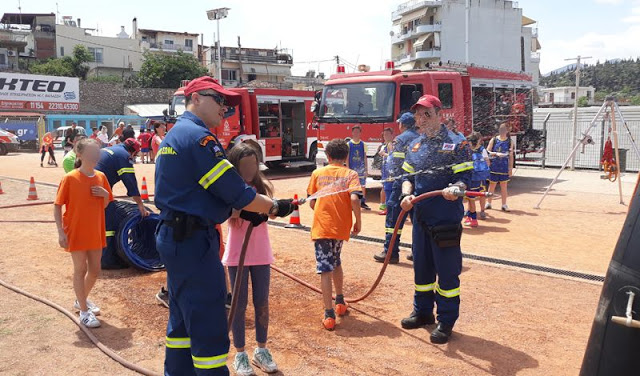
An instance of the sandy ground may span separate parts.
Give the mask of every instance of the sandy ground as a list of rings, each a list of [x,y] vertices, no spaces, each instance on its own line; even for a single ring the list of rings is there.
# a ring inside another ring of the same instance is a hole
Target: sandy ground
[[[328,375],[338,373],[349,375],[574,375],[578,373],[600,291],[601,285],[515,270],[464,260],[461,315],[452,341],[443,347],[430,344],[428,330],[404,331],[398,322],[411,311],[413,281],[411,266],[403,257],[400,265],[390,266],[378,290],[366,301],[355,305],[348,316],[340,320],[336,332],[325,332],[321,326],[322,305],[318,295],[274,272],[272,276],[270,347],[284,375]],[[490,211],[490,218],[477,229],[465,229],[463,252],[601,274],[605,271],[627,211],[618,201],[617,185],[599,180],[597,173],[565,172],[540,209],[532,209],[557,171],[519,169],[511,186],[510,213]],[[120,375],[132,374],[99,352],[66,317],[49,308],[0,287],[0,375],[64,375],[78,373]],[[158,372],[162,371],[164,330],[169,312],[155,303],[153,295],[165,280],[165,273],[145,274],[131,270],[103,272],[92,296],[103,308],[103,327],[94,331],[98,338],[126,358]],[[70,308],[73,300],[70,257],[58,248],[54,224],[23,222],[53,219],[51,204],[26,208],[0,209],[0,279]],[[278,266],[316,284],[312,244],[306,232],[272,227],[270,232]],[[354,241],[346,244],[343,255],[347,296],[359,295],[371,285],[380,268],[370,257],[381,249],[381,245]],[[57,183],[63,174],[61,169],[39,167],[37,154],[14,154],[0,158],[0,176],[27,179],[33,175],[39,183]],[[26,203],[28,184],[0,178],[5,194],[0,196],[0,206]],[[273,180],[279,198],[304,193],[308,177]],[[371,212],[364,215],[364,235],[383,237],[383,217]],[[145,175],[153,193],[153,165],[135,165],[139,180]],[[626,201],[631,194],[637,177],[629,174],[622,179]],[[56,188],[38,184],[39,201],[51,200]],[[252,309],[248,311],[247,348],[254,349]],[[302,223],[311,224],[312,210],[304,206],[301,211]],[[370,190],[368,200],[377,201],[377,190]],[[300,175],[297,170],[269,176]],[[124,188],[116,186],[116,194],[124,194]]]

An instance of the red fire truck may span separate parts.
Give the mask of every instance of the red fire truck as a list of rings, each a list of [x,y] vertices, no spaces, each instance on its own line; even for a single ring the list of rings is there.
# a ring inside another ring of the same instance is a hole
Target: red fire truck
[[[315,93],[311,91],[289,90],[254,88],[233,88],[229,90],[239,93],[242,97],[241,104],[229,111],[223,125],[211,130],[219,139],[226,150],[235,143],[252,140],[261,147],[263,160],[268,168],[277,168],[285,166],[298,167],[309,169],[315,168],[316,162],[317,141],[316,130],[311,128],[314,115],[311,109]],[[176,118],[185,111],[185,104],[184,87],[189,81],[182,81],[182,87],[175,92],[165,117],[168,130],[175,122]]]
[[[518,153],[533,152],[540,148],[540,135],[532,129],[532,117],[534,87],[531,76],[525,74],[471,66],[439,66],[422,70],[404,71],[396,70],[390,62],[385,71],[346,74],[340,65],[337,72],[326,82],[319,105],[314,106],[318,116],[318,144],[317,165],[324,165],[327,161],[321,144],[335,138],[349,138],[352,125],[359,124],[362,128],[362,138],[367,145],[371,176],[381,174],[371,166],[375,153],[382,141],[382,130],[388,126],[398,133],[397,118],[405,112],[424,94],[431,94],[439,97],[443,105],[440,115],[442,122],[452,117],[458,125],[458,129],[467,136],[473,131],[480,132],[486,139],[494,136],[500,123],[507,121],[510,127],[511,135],[515,137]]]

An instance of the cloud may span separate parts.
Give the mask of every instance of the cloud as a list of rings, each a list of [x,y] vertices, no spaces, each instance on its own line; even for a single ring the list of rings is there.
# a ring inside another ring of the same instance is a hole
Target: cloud
[[[633,7],[631,10],[631,15],[626,17],[621,20],[625,23],[627,23],[640,24],[640,6],[636,6],[638,7]]]

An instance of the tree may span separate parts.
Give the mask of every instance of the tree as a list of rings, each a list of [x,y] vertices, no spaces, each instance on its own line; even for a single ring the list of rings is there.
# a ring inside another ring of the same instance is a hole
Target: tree
[[[585,96],[583,96],[578,99],[578,107],[587,107],[589,106],[589,102],[587,97]]]
[[[41,74],[57,76],[61,76],[78,77],[84,80],[86,77],[89,70],[89,66],[86,63],[93,61],[93,57],[87,48],[82,45],[76,45],[73,50],[73,55],[60,58],[56,58],[45,61],[41,63],[35,63],[29,67],[29,72],[36,74]]]
[[[180,51],[176,53],[164,54],[151,53],[148,51],[144,53],[144,60],[137,79],[140,86],[152,88],[176,88],[180,86],[181,80],[189,80],[208,74],[207,69],[201,66],[197,59],[193,55],[184,53]]]

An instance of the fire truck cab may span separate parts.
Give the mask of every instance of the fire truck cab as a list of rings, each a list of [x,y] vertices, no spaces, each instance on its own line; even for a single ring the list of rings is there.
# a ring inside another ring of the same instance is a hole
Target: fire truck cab
[[[277,168],[287,166],[314,169],[316,165],[317,138],[312,127],[312,122],[314,115],[311,109],[315,93],[310,91],[251,88],[232,88],[231,90],[241,95],[241,104],[229,110],[222,125],[210,131],[216,135],[223,146],[227,149],[231,148],[235,143],[252,140],[262,150],[262,160],[268,168]],[[176,118],[185,111],[184,81],[182,87],[175,92],[168,111],[165,115],[168,130],[175,122]]]
[[[533,102],[532,98],[533,86],[530,75],[469,66],[443,67],[423,70],[407,71],[394,70],[392,66],[383,71],[332,75],[325,85],[320,102],[317,106],[318,124],[318,152],[316,160],[319,167],[327,163],[322,144],[336,138],[350,138],[352,126],[358,124],[362,129],[362,138],[367,146],[370,175],[380,176],[380,171],[373,168],[372,163],[382,139],[382,131],[389,126],[397,136],[399,129],[396,121],[402,113],[407,112],[420,96],[427,94],[435,95],[441,100],[443,107],[440,112],[442,122],[452,118],[458,125],[458,129],[466,135],[475,130],[487,138],[496,135],[498,124],[508,120],[512,136],[517,136],[518,148],[522,149],[540,147],[527,143],[532,137],[523,137],[531,132]]]

